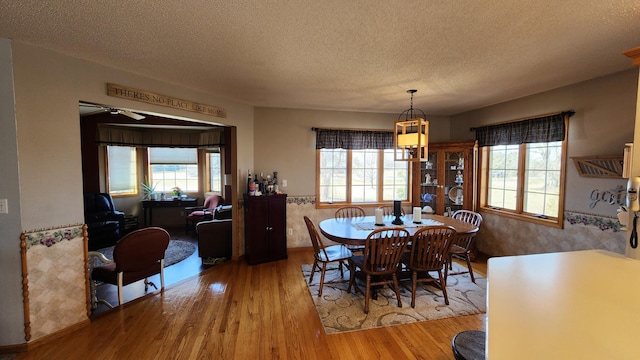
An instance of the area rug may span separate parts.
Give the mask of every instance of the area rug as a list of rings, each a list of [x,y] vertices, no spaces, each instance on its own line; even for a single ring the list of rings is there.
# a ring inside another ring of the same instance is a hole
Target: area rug
[[[447,282],[447,291],[450,305],[445,305],[441,290],[427,284],[418,284],[415,308],[411,308],[411,284],[410,280],[400,282],[400,287],[402,307],[398,308],[394,291],[388,287],[378,290],[378,300],[370,299],[369,314],[364,314],[364,294],[354,292],[353,288],[351,294],[347,292],[348,283],[324,284],[322,297],[317,297],[320,275],[317,271],[310,286],[308,282],[312,265],[302,265],[302,272],[326,334],[330,334],[411,323],[486,312],[486,278],[474,273],[476,284],[472,282],[468,274],[449,276]],[[327,271],[325,281],[340,280],[340,274],[337,268]],[[453,272],[457,272],[466,268],[454,263]],[[345,279],[348,279],[348,272],[345,270]],[[364,292],[364,285],[359,286]]]
[[[196,250],[195,245],[187,241],[179,240],[170,240],[167,250],[165,252],[165,261],[164,266],[167,267],[177,263],[187,258],[193,254]],[[114,246],[113,246],[97,250],[105,255],[109,259],[113,259],[113,254]]]

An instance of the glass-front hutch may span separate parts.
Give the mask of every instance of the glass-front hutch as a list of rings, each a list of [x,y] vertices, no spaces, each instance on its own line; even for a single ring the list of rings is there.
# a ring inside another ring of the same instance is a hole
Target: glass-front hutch
[[[413,206],[419,206],[427,213],[432,212],[440,215],[444,214],[448,215],[452,212],[460,209],[475,210],[476,206],[476,190],[477,184],[475,172],[477,165],[477,147],[475,140],[463,141],[437,143],[428,143],[428,161],[416,164],[414,168],[414,184],[420,184],[413,187]]]

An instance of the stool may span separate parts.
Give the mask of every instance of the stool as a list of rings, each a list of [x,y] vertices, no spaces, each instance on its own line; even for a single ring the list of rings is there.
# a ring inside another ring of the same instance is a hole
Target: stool
[[[455,335],[452,340],[452,349],[456,360],[468,360],[485,359],[485,344],[486,334],[484,331],[474,330],[466,330],[468,331],[463,331]]]

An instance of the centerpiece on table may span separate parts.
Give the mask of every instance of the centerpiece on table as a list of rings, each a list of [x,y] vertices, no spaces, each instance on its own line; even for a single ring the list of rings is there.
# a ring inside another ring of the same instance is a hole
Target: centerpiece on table
[[[173,199],[174,199],[178,200],[182,198],[183,194],[183,192],[180,188],[176,186],[177,187],[172,188]]]

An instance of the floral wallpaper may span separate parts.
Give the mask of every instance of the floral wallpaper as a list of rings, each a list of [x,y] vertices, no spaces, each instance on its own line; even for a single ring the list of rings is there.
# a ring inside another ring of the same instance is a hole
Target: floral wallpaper
[[[40,230],[25,232],[25,241],[27,270],[29,314],[31,330],[31,341],[32,341],[78,323],[87,319],[86,300],[85,273],[86,269],[83,230],[82,225],[72,225],[54,229]]]
[[[483,213],[484,220],[476,240],[476,246],[481,252],[493,256],[516,255],[592,249],[603,249],[624,254],[626,244],[626,231],[621,226],[618,219],[604,216],[573,211],[565,212],[564,230],[535,224],[491,214]],[[287,244],[289,248],[304,247],[311,246],[307,229],[302,217],[307,216],[316,224],[323,220],[334,216],[335,209],[317,209],[315,205],[315,196],[289,196],[287,200]]]

